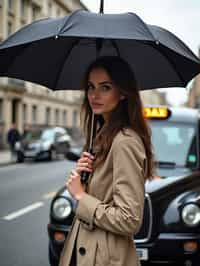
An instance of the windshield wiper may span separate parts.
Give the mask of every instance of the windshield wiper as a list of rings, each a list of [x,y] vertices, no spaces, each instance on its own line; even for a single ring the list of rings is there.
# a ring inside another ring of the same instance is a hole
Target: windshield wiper
[[[175,168],[176,164],[175,162],[165,161],[156,161],[155,164],[157,167],[160,167],[163,168],[161,167],[166,168]]]

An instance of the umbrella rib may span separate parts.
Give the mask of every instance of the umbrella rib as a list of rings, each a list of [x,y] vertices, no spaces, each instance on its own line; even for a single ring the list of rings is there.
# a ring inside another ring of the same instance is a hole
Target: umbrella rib
[[[9,73],[9,67],[10,69],[16,59],[32,44],[30,43],[29,43],[25,45],[24,44],[18,45],[21,46],[21,49],[15,54],[11,60],[7,69],[7,73]],[[11,46],[10,50],[12,48]]]
[[[156,40],[156,39],[152,32],[151,31],[148,26],[149,25],[145,23],[137,14],[131,12],[127,13],[133,16],[136,16],[138,19],[143,25],[144,27],[145,25],[145,28],[151,36],[155,42]]]
[[[72,44],[71,46],[64,57],[63,62],[61,65],[57,75],[57,78],[56,78],[54,83],[54,87],[55,89],[60,76],[59,75],[59,74],[61,71],[63,67],[63,66],[65,63],[72,50],[76,45],[77,44],[79,43],[79,40],[75,40]]]
[[[187,84],[182,77],[181,73],[178,71],[175,65],[166,54],[167,53],[161,52],[159,51],[161,50],[156,49],[154,42],[152,46],[157,52],[158,50],[160,54],[165,57],[170,65],[171,65],[172,69],[174,69],[176,73],[180,80],[180,81],[183,85],[184,88]],[[166,47],[162,44],[160,43],[155,45],[160,45],[164,47]]]
[[[67,15],[66,19],[63,24],[59,31],[59,32],[58,36],[61,32],[62,34],[62,32],[65,27],[68,22],[69,24],[70,19],[73,17],[74,17],[75,14],[81,11],[80,9],[79,9],[75,11],[68,16]]]
[[[115,40],[111,40],[111,42],[113,46],[116,50],[117,52],[117,54],[120,58],[120,52],[116,43]]]

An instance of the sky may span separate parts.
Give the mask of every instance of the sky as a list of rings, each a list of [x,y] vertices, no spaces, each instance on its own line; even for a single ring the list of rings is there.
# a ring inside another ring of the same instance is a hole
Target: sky
[[[160,26],[167,29],[173,33],[188,45],[191,50],[198,56],[198,50],[200,46],[200,0],[132,0],[104,0],[104,13],[118,13],[131,12],[135,13],[141,17],[146,23]],[[167,89],[167,98],[169,102],[173,105],[181,105],[187,99],[188,89],[192,84],[189,84],[187,89],[181,88],[171,88]],[[82,0],[83,4],[87,6],[90,11],[94,12],[99,12],[100,0]]]

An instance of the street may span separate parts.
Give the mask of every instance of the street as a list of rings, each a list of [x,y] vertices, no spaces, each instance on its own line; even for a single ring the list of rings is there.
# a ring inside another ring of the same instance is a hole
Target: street
[[[71,168],[73,163],[63,160],[52,162],[40,162],[42,163],[27,162],[23,164],[19,164],[1,167],[0,172],[0,233],[1,237],[0,250],[0,266],[30,266],[41,265],[45,266],[49,265],[48,260],[48,244],[47,227],[50,203],[54,194],[64,183],[68,172]]]

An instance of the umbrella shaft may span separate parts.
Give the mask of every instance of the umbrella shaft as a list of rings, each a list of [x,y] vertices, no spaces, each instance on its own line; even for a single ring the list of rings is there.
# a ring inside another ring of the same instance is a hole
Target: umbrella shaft
[[[92,113],[92,115],[91,128],[90,135],[89,148],[88,152],[92,152],[93,144],[94,132],[95,134],[94,129],[95,131],[94,122],[94,113]]]
[[[104,13],[104,0],[101,0],[100,5],[100,13]]]

